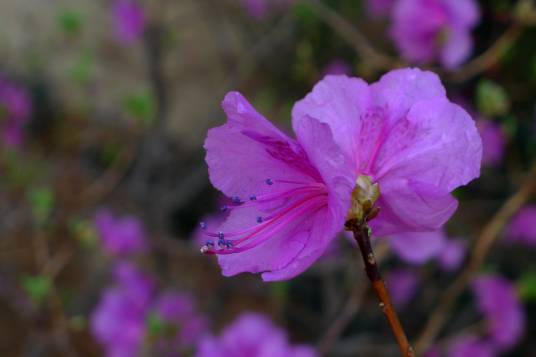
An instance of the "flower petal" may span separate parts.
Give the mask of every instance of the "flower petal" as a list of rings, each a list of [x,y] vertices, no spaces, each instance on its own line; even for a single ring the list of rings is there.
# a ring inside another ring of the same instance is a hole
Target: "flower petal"
[[[381,194],[377,204],[380,209],[379,215],[369,223],[375,236],[382,236],[402,232],[420,232],[437,230],[450,218],[457,208],[457,201],[453,198],[449,192],[434,186],[422,182],[402,179],[386,181],[380,185]]]
[[[300,121],[303,117],[308,116],[329,125],[333,134],[334,140],[348,157],[356,157],[358,153],[359,119],[368,106],[369,100],[369,91],[368,84],[359,78],[350,78],[344,75],[335,76],[329,75],[315,85],[312,91],[303,99],[297,102],[292,110],[293,126],[295,132],[298,132],[298,128]]]
[[[400,258],[409,263],[416,264],[422,264],[431,259],[439,255],[445,244],[447,238],[442,231],[436,231],[432,232],[419,232],[398,234],[395,236],[390,237],[389,241],[393,249]]]
[[[288,137],[276,128],[257,112],[239,93],[233,92],[226,95],[222,105],[228,117],[228,122],[222,126],[209,130],[204,146],[207,151],[206,160],[209,167],[210,182],[228,196],[248,196],[256,193],[266,179],[273,178],[311,182],[318,177],[318,172],[310,164],[305,154],[296,141]]]
[[[409,178],[451,191],[457,187],[464,184],[479,176],[482,153],[482,143],[474,123],[470,116],[460,107],[443,99],[423,101],[417,103],[411,108],[406,117],[398,121],[391,130],[380,151],[376,163],[376,178],[382,184],[386,181],[395,178]]]
[[[402,118],[406,115],[412,106],[421,101],[442,98],[446,98],[446,92],[438,76],[434,73],[414,68],[404,68],[406,69],[393,70],[381,77],[381,79],[370,87],[374,101],[374,105],[385,110],[388,114],[390,121]]]

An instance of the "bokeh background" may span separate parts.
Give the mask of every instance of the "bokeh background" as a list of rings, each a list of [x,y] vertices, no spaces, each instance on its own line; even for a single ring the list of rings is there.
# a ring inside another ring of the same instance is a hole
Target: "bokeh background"
[[[261,313],[288,336],[288,343],[312,345],[323,356],[397,356],[397,348],[365,278],[357,250],[343,237],[310,270],[290,281],[266,284],[256,275],[223,278],[215,259],[200,254],[199,222],[222,220],[218,208],[226,201],[209,183],[203,147],[206,131],[226,120],[219,104],[228,90],[239,90],[268,118],[289,132],[291,107],[327,73],[349,74],[372,82],[391,69],[412,64],[399,50],[392,37],[392,14],[372,8],[374,1],[340,0],[313,1],[163,0],[129,1],[87,0],[1,0],[0,5],[0,295],[0,356],[157,356],[196,355],[198,340],[205,334],[217,335],[245,312]],[[376,239],[377,254],[410,339],[416,341],[447,288],[470,268],[471,278],[456,296],[439,333],[431,342],[437,353],[453,356],[453,346],[468,335],[477,340],[507,339],[500,347],[489,347],[494,356],[536,356],[536,198],[530,185],[536,178],[528,173],[536,157],[536,10],[534,1],[480,0],[479,20],[469,31],[475,42],[467,59],[451,69],[432,59],[416,64],[439,73],[451,99],[464,106],[477,121],[484,143],[484,159],[481,178],[455,192],[461,206],[444,231],[391,244],[392,239]],[[494,277],[496,285],[478,288],[472,278]],[[493,332],[494,323],[511,328]],[[159,308],[166,295],[170,306]]]

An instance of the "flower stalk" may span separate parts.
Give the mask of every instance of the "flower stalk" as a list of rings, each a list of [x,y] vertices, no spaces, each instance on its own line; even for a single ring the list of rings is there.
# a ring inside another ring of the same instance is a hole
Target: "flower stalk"
[[[383,280],[380,274],[372,248],[370,240],[370,229],[367,223],[379,213],[379,208],[374,206],[376,201],[380,195],[380,188],[378,184],[373,182],[371,178],[367,176],[360,176],[357,180],[352,195],[352,205],[348,213],[345,225],[345,229],[352,232],[359,246],[365,267],[366,274],[379,301],[379,306],[387,319],[398,344],[403,357],[414,357],[414,351],[408,340],[394,308],[391,302],[390,296]]]

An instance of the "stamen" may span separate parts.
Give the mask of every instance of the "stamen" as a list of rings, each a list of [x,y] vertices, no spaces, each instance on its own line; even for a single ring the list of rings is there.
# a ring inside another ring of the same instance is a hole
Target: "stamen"
[[[229,207],[227,205],[223,205],[220,209],[221,212],[225,212],[227,211]]]
[[[233,196],[232,199],[233,202],[239,204],[237,203],[241,203],[241,201],[240,197],[236,196]]]
[[[267,180],[265,181],[267,185],[273,185],[274,182],[273,181],[271,178],[267,178],[269,179],[265,179]]]
[[[251,201],[256,201],[257,199],[256,195],[251,195],[250,198]]]
[[[207,223],[205,222],[200,222],[199,224],[201,229],[205,230],[207,227]]]
[[[263,220],[262,216],[258,216],[256,220],[258,224],[259,223],[262,223],[263,221]]]

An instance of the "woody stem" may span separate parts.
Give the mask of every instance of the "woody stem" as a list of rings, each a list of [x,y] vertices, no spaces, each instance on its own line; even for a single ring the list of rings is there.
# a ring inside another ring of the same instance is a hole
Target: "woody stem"
[[[365,267],[366,273],[371,283],[373,289],[380,302],[379,305],[387,319],[398,344],[403,357],[414,357],[414,352],[408,340],[391,301],[390,297],[384,282],[381,277],[371,245],[369,229],[367,225],[356,220],[350,220],[346,222],[346,230],[351,230],[359,246]]]

